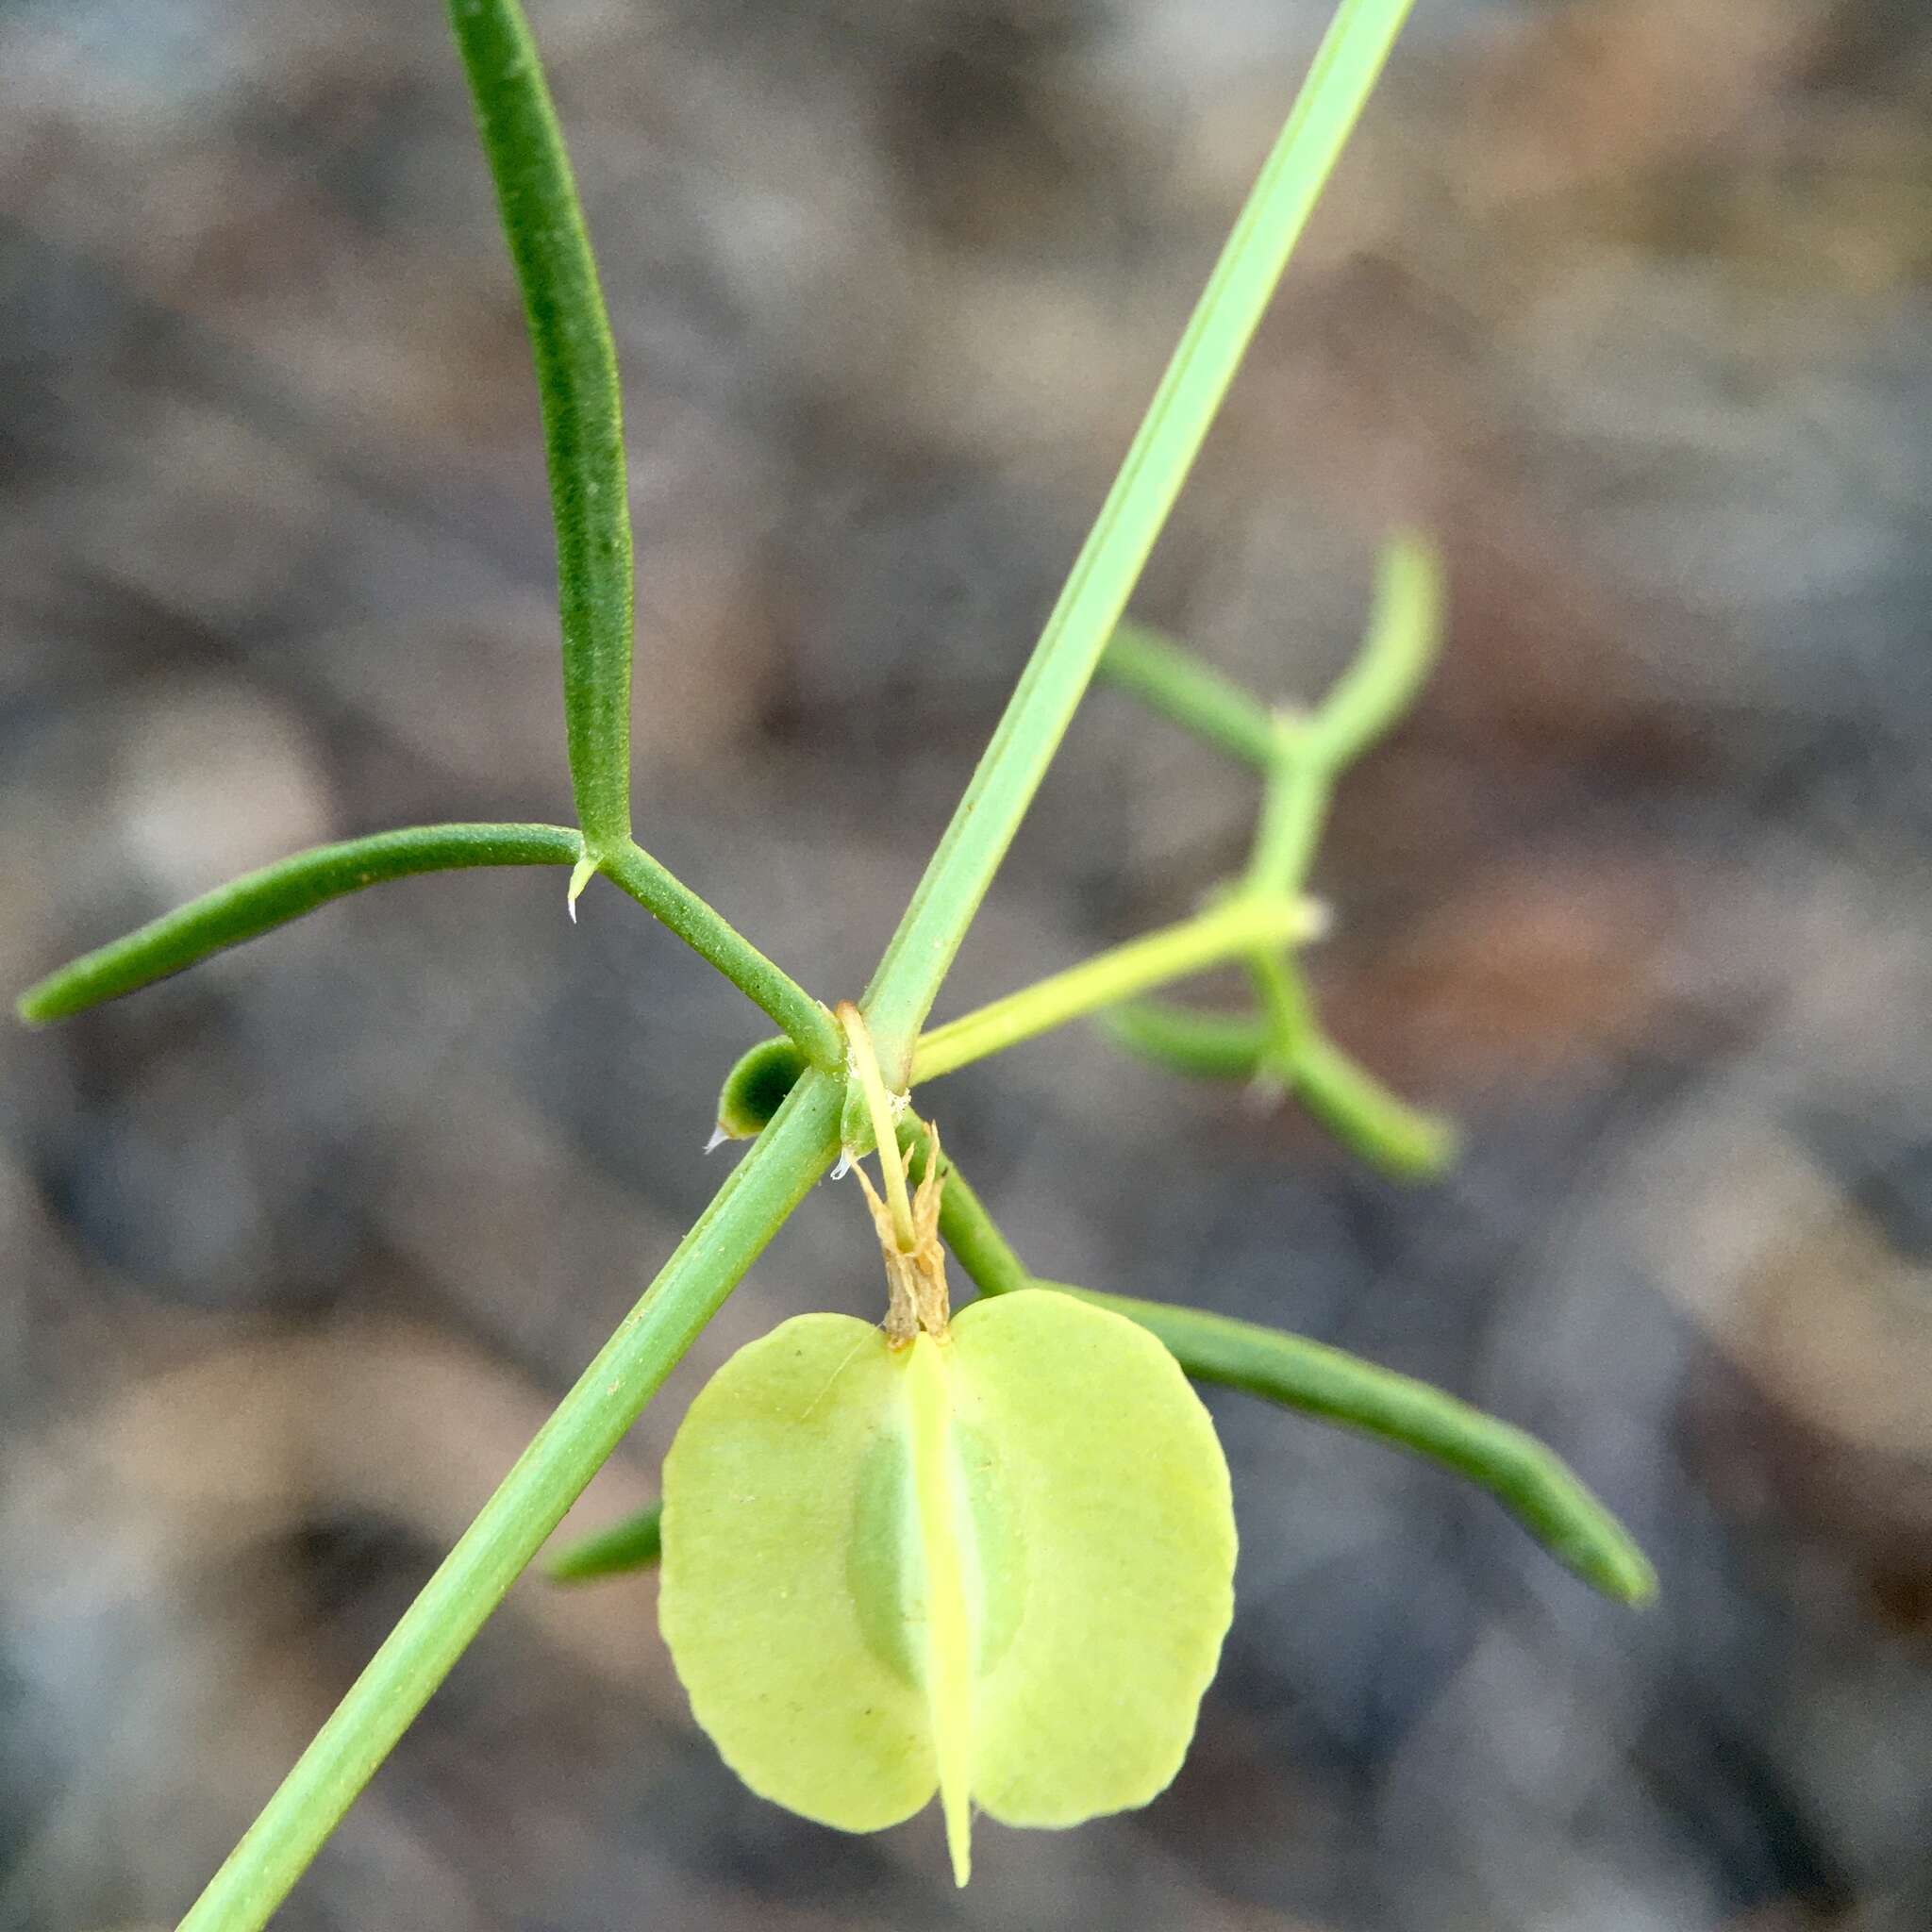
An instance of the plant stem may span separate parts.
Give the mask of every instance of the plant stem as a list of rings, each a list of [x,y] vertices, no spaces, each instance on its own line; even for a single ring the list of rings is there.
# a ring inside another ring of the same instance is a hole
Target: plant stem
[[[1599,1591],[1623,1602],[1641,1603],[1655,1593],[1655,1571],[1625,1530],[1554,1452],[1524,1432],[1431,1386],[1304,1337],[1194,1308],[1091,1291],[1032,1276],[950,1158],[946,1158],[940,1228],[949,1249],[982,1292],[997,1294],[1030,1287],[1070,1293],[1133,1320],[1161,1340],[1190,1377],[1228,1386],[1373,1435],[1437,1461],[1488,1490],[1560,1561]],[[901,1132],[915,1144],[912,1166],[923,1174],[925,1146],[919,1123],[907,1122]]]
[[[1460,1134],[1452,1120],[1414,1107],[1389,1090],[1317,1028],[1310,1028],[1296,1050],[1291,1072],[1292,1088],[1307,1108],[1339,1140],[1371,1164],[1401,1180],[1423,1180],[1440,1175],[1455,1163],[1460,1149]]]
[[[1297,750],[1300,761],[1336,774],[1361,756],[1409,708],[1432,668],[1440,641],[1445,595],[1441,561],[1428,539],[1418,531],[1395,530],[1386,541],[1378,558],[1371,612],[1360,649],[1317,708],[1293,717],[1300,729]],[[1281,714],[1160,633],[1135,622],[1120,624],[1098,666],[1101,676],[1207,741],[1266,773],[1276,762]]]
[[[1333,1135],[1377,1168],[1401,1179],[1426,1179],[1443,1173],[1457,1158],[1460,1139],[1452,1121],[1411,1106],[1385,1088],[1315,1026],[1303,1035],[1292,1068],[1274,1070]],[[1100,1015],[1105,1028],[1119,1044],[1141,1057],[1193,1077],[1252,1079],[1270,1068],[1274,1027],[1255,1016],[1202,1012],[1158,1001],[1141,999]]]
[[[1394,531],[1385,543],[1379,557],[1370,618],[1360,650],[1308,720],[1298,756],[1335,774],[1356,761],[1411,708],[1433,667],[1442,635],[1445,594],[1442,565],[1435,547],[1418,531]]]
[[[1254,847],[1244,877],[1250,889],[1279,892],[1300,891],[1311,869],[1333,789],[1332,774],[1303,753],[1307,723],[1282,715],[1275,720],[1274,758],[1268,773]]]
[[[1083,694],[1320,192],[1381,70],[1411,0],[1342,0],[1282,132],[1247,200],[1009,704],[862,1002],[890,1080],[901,1086],[916,1035]]]
[[[1251,893],[1232,897],[1195,917],[1129,941],[927,1033],[917,1043],[911,1071],[914,1081],[932,1079],[1121,1000],[1245,955],[1257,946],[1281,946],[1310,937],[1319,925],[1319,913],[1308,902],[1280,895]]]
[[[1356,658],[1312,714],[1273,713],[1177,647],[1149,633],[1129,633],[1117,681],[1169,717],[1264,769],[1266,784],[1253,853],[1243,877],[1248,891],[1299,892],[1311,868],[1335,783],[1344,770],[1410,707],[1431,666],[1441,628],[1442,574],[1435,550],[1420,535],[1397,531],[1382,546],[1370,621]],[[1227,1021],[1145,1003],[1117,1017],[1113,1036],[1129,1049],[1189,1072],[1238,1076],[1272,1074],[1341,1140],[1385,1171],[1406,1179],[1438,1174],[1454,1158],[1457,1138],[1448,1122],[1406,1106],[1321,1032],[1300,964],[1278,947],[1256,946],[1247,958],[1262,1021]]]
[[[579,834],[564,827],[518,824],[455,824],[398,829],[311,849],[235,879],[64,966],[27,991],[16,1003],[21,1018],[32,1024],[51,1022],[127,993],[286,924],[328,902],[381,881],[434,871],[477,867],[575,863],[583,849]]]
[[[619,375],[608,318],[567,154],[533,38],[517,0],[449,0],[448,13],[470,86],[475,123],[493,179],[503,225],[525,308],[541,400],[557,546],[567,743],[577,809],[589,856],[606,859],[629,838],[630,688],[634,611],[631,533]]]
[[[256,1932],[274,1912],[375,1771],[683,1354],[835,1155],[842,1083],[829,1074],[808,1073],[669,1259],[649,1290],[554,1412],[424,1589],[180,1925],[180,1932]]]
[[[1199,1078],[1252,1079],[1261,1069],[1272,1035],[1269,1025],[1252,1014],[1224,1014],[1196,1010],[1163,1001],[1143,999],[1124,1003],[1097,1016],[1104,1030],[1116,1042],[1141,1057]]]
[[[1124,620],[1117,626],[1100,660],[1097,675],[1213,745],[1264,771],[1271,766],[1276,746],[1276,722],[1268,708],[1219,672],[1147,626]]]
[[[704,900],[628,838],[600,861],[599,868],[751,999],[790,1036],[811,1063],[827,1071],[843,1065],[843,1040],[830,1012],[741,934]]]

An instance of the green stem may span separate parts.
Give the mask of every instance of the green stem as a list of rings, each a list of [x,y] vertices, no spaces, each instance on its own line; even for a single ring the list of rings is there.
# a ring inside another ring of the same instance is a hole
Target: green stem
[[[1276,895],[1244,894],[1225,900],[1204,913],[1117,947],[923,1035],[914,1053],[912,1079],[932,1079],[1105,1007],[1264,947],[1283,946],[1309,937],[1317,922],[1307,902]]]
[[[382,881],[433,871],[491,866],[574,864],[583,849],[579,834],[564,827],[517,824],[457,824],[397,829],[308,850],[229,882],[64,966],[28,990],[18,1001],[18,1013],[31,1024],[54,1021],[139,989],[290,922],[332,900]]]
[[[901,1087],[917,1033],[1090,680],[1322,189],[1379,74],[1411,0],[1342,0],[1282,132],[1245,204],[1011,700],[862,1001],[890,1085]]]
[[[1251,1079],[1261,1071],[1272,1036],[1269,1025],[1257,1017],[1199,1011],[1158,1000],[1138,1000],[1123,1004],[1096,1016],[1104,1031],[1118,1044],[1144,1058],[1196,1077],[1240,1080]]]
[[[1293,1090],[1307,1108],[1336,1138],[1375,1167],[1402,1180],[1434,1179],[1455,1164],[1461,1141],[1456,1124],[1440,1115],[1415,1108],[1390,1091],[1316,1028],[1305,1034],[1295,1053],[1291,1074]]]
[[[1311,870],[1333,789],[1333,774],[1303,752],[1307,722],[1282,716],[1275,721],[1275,749],[1266,782],[1254,846],[1244,878],[1251,889],[1273,891],[1298,891]]]
[[[983,1292],[998,1294],[1031,1286],[1069,1293],[1131,1319],[1162,1341],[1190,1377],[1237,1389],[1375,1436],[1438,1462],[1491,1491],[1557,1559],[1604,1593],[1624,1602],[1643,1602],[1655,1592],[1655,1571],[1624,1529],[1555,1453],[1524,1432],[1431,1386],[1306,1338],[1199,1309],[1091,1291],[1032,1276],[948,1157],[940,1228],[949,1249]],[[918,1141],[912,1166],[923,1174],[926,1145],[918,1123],[907,1123],[902,1133]]]
[[[726,1296],[835,1156],[842,1081],[815,1072],[808,1074],[685,1238],[645,1294],[532,1441],[408,1609],[184,1920],[179,1932],[253,1932],[264,1924],[424,1704]]]
[[[1099,676],[1217,747],[1264,771],[1272,766],[1276,745],[1276,722],[1267,708],[1234,682],[1149,627],[1125,620],[1117,626],[1097,666]]]
[[[629,1572],[656,1563],[661,1556],[661,1505],[652,1505],[608,1529],[572,1543],[546,1565],[546,1573],[553,1581],[567,1583],[586,1582]]]
[[[590,856],[606,858],[630,836],[629,737],[633,615],[632,548],[619,375],[608,318],[567,154],[532,35],[517,0],[449,0],[448,12],[469,83],[475,121],[495,187],[502,222],[525,308],[541,401],[557,546],[567,743],[578,814]]]
[[[1335,774],[1356,761],[1412,708],[1434,665],[1442,633],[1445,595],[1442,566],[1435,547],[1420,532],[1397,531],[1384,544],[1378,562],[1373,604],[1363,643],[1353,661],[1307,721],[1298,755]]]
[[[813,1065],[831,1070],[843,1064],[843,1041],[837,1024],[828,1010],[758,949],[706,902],[628,838],[600,861],[598,869],[626,891],[738,988],[785,1031]]]

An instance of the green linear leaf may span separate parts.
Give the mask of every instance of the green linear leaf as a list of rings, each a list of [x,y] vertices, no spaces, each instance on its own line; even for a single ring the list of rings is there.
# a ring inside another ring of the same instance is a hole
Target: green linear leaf
[[[1287,728],[1286,755],[1293,764],[1332,778],[1371,748],[1411,707],[1434,666],[1441,637],[1445,592],[1442,561],[1431,541],[1420,531],[1396,531],[1386,540],[1378,558],[1374,599],[1360,649],[1318,706]],[[1141,624],[1123,621],[1097,666],[1100,677],[1213,745],[1264,772],[1274,770],[1284,752],[1282,715],[1169,637]]]
[[[30,1024],[43,1024],[121,996],[282,925],[336,898],[389,879],[435,871],[475,867],[575,863],[582,852],[581,837],[568,828],[523,824],[457,824],[398,829],[308,850],[234,880],[61,968],[22,994],[17,1010]]]
[[[633,621],[632,545],[619,376],[604,300],[567,154],[534,42],[518,0],[449,0],[449,17],[467,74],[478,132],[494,181],[501,219],[524,302],[541,406],[557,547],[567,741],[577,809],[590,856],[602,858],[630,836],[629,735]]]
[[[552,1580],[562,1583],[578,1583],[624,1574],[657,1563],[661,1554],[661,1505],[653,1505],[605,1530],[572,1542],[545,1567]]]
[[[1290,1074],[1293,1091],[1306,1108],[1339,1141],[1381,1171],[1403,1180],[1425,1180],[1443,1174],[1457,1161],[1462,1141],[1455,1124],[1442,1116],[1414,1107],[1391,1091],[1321,1032],[1312,1028],[1298,1043]]]

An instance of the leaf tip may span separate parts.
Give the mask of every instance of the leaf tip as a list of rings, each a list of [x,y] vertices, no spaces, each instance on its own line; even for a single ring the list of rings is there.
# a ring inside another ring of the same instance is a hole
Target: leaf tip
[[[1654,1565],[1635,1542],[1626,1542],[1614,1553],[1614,1560],[1606,1566],[1606,1581],[1613,1594],[1621,1601],[1634,1608],[1647,1608],[1656,1602],[1658,1592],[1658,1577]]]

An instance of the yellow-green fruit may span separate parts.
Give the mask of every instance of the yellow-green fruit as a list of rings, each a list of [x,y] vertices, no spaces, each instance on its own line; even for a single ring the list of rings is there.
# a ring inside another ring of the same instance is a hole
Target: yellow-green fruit
[[[940,1341],[924,1335],[895,1350],[878,1330],[839,1314],[801,1316],[737,1354],[698,1396],[664,1465],[661,1627],[699,1722],[752,1790],[811,1819],[857,1832],[898,1824],[941,1793],[957,1878],[965,1883],[971,1807],[1010,1825],[1062,1826],[1149,1801],[1178,1770],[1230,1619],[1236,1541],[1226,1468],[1208,1416],[1166,1349],[1125,1319],[1048,1291],[1028,1291],[972,1304]]]

